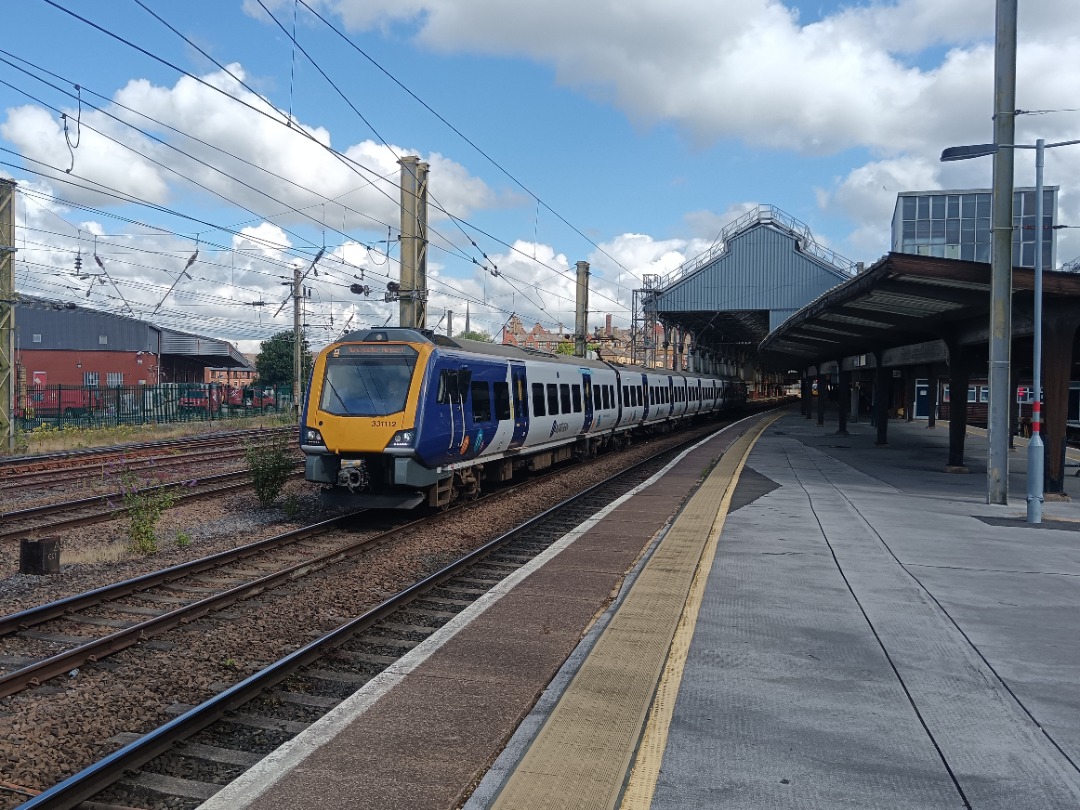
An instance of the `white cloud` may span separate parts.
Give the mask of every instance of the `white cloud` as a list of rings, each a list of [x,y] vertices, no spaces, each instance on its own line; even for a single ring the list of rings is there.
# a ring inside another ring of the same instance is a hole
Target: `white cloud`
[[[734,137],[748,144],[814,157],[854,148],[869,150],[870,160],[822,196],[827,205],[834,203],[857,224],[848,248],[862,250],[887,241],[888,220],[871,220],[887,206],[878,198],[868,210],[850,203],[855,189],[888,166],[925,164],[911,179],[931,185],[976,171],[930,168],[944,145],[990,141],[992,131],[994,7],[983,0],[907,0],[845,8],[804,23],[795,7],[773,0],[677,0],[661,3],[650,0],[554,0],[541,4],[508,4],[499,0],[321,0],[321,8],[337,12],[352,30],[390,27],[412,31],[418,44],[444,53],[476,53],[530,59],[553,68],[560,83],[616,105],[629,117],[646,125],[673,122],[703,147]],[[1068,0],[1023,5],[1019,14],[1018,105],[1029,110],[1070,106],[1080,76],[1080,66],[1062,57],[1080,47],[1080,17]],[[1080,220],[1080,208],[1062,210]],[[1021,119],[1019,134],[1032,130]]]
[[[340,148],[344,158],[330,153],[331,135],[325,128],[294,122],[290,128],[282,124],[287,115],[244,88],[231,76],[219,70],[202,78],[221,93],[184,76],[171,87],[157,86],[143,79],[132,80],[115,94],[115,101],[158,122],[118,110],[123,119],[182,151],[190,158],[97,112],[82,110],[81,140],[74,153],[74,177],[81,177],[156,204],[167,204],[180,191],[189,192],[193,187],[185,178],[223,199],[290,228],[300,224],[381,231],[388,224],[396,227],[399,219],[398,156],[419,153],[411,147],[366,140]],[[54,168],[46,172],[58,182],[67,181],[63,170],[73,163],[59,118],[43,108],[27,105],[7,110],[0,134],[28,157]],[[440,208],[460,218],[501,203],[494,192],[460,164],[440,153],[423,156],[431,165],[432,222],[446,219]],[[64,188],[62,195],[75,201],[106,205],[115,204],[115,200],[75,188]],[[229,74],[245,79],[242,66],[228,65]],[[73,110],[69,115],[70,139],[75,139]],[[188,134],[204,143],[178,136],[170,127]]]

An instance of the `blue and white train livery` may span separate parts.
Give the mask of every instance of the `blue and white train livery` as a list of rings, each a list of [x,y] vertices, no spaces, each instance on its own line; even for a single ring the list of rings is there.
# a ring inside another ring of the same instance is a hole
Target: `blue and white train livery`
[[[746,404],[746,386],[741,380],[534,352],[511,346],[455,339],[415,329],[387,328],[356,331],[324,349],[316,358],[301,423],[301,447],[306,456],[305,478],[346,494],[356,506],[410,508],[426,503],[437,507],[479,493],[483,481],[507,481],[519,470],[539,470],[566,459],[590,457],[603,448],[625,445],[636,432],[669,430],[692,418],[734,410]]]

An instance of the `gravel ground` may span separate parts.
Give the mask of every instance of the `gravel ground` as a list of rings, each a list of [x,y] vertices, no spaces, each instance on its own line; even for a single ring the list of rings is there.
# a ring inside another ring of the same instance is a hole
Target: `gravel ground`
[[[592,464],[570,466],[560,475],[503,498],[477,502],[465,514],[431,516],[409,538],[229,608],[229,618],[208,618],[159,637],[169,649],[151,649],[155,644],[124,651],[65,680],[54,680],[43,688],[0,700],[0,780],[43,790],[121,746],[108,738],[123,732],[145,733],[171,718],[167,707],[177,703],[196,704],[360,613],[406,585],[601,478],[692,435],[691,430],[637,444],[626,451],[601,457]],[[119,524],[78,530],[64,540],[61,575],[29,578],[10,573],[0,581],[0,612],[7,613],[275,534],[294,524],[330,516],[315,513],[316,494],[304,484],[292,484],[279,503],[289,502],[289,517],[281,507],[261,509],[252,495],[233,495],[219,502],[205,501],[171,510],[158,526],[163,550],[145,557],[122,556],[116,561],[65,562],[80,553],[123,546],[123,529]],[[0,810],[16,806],[21,799],[0,789]],[[182,532],[192,539],[182,548],[169,540]]]

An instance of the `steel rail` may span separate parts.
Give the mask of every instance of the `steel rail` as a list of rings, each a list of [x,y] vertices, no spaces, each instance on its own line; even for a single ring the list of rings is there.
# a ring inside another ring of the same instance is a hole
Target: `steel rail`
[[[133,594],[150,588],[255,556],[265,551],[317,536],[367,511],[359,510],[307,526],[194,560],[179,564],[21,611],[0,618],[0,637],[70,614],[75,611]]]
[[[8,493],[33,487],[59,486],[70,482],[57,480],[58,476],[67,474],[82,478],[109,471],[106,465],[123,463],[125,471],[138,472],[154,468],[160,469],[173,467],[204,459],[212,459],[224,452],[230,452],[242,448],[271,446],[273,439],[268,442],[254,442],[242,445],[237,441],[231,441],[226,444],[215,443],[180,449],[166,455],[122,456],[114,461],[95,461],[77,466],[66,466],[15,474],[0,478],[0,494]]]
[[[362,632],[513,540],[530,531],[545,519],[587,497],[599,489],[651,462],[654,456],[608,477],[535,516],[391,597],[362,614],[181,715],[20,805],[20,810],[69,810],[115,782],[127,771],[137,768],[284,680],[299,669],[318,660],[328,650],[340,646],[352,636]],[[669,453],[674,450],[669,448],[654,455]]]
[[[204,598],[96,639],[0,677],[0,699],[68,672],[86,663],[95,663],[103,658],[167,631],[179,625],[188,623],[289,580],[293,580],[381,545],[419,523],[420,519],[295,564],[213,595]],[[325,532],[334,526],[321,524],[321,531],[311,531],[308,536]],[[329,524],[340,523],[353,515],[330,519]]]
[[[118,517],[127,510],[121,506],[85,515],[38,525],[4,530],[0,531],[0,542],[17,540],[44,532],[101,522]],[[16,510],[0,514],[0,521],[7,522],[78,509],[113,500],[122,500],[122,493],[115,492],[77,500]],[[179,493],[178,500],[183,502],[201,499],[250,485],[251,470],[241,470],[198,479],[195,487],[202,487],[207,484],[222,485],[196,491]],[[188,486],[188,482],[172,482],[165,484],[141,488],[145,492],[184,488]],[[291,473],[294,478],[299,472]],[[245,479],[233,483],[237,479]]]
[[[69,459],[122,456],[128,453],[159,449],[167,449],[189,445],[196,446],[233,439],[243,439],[260,433],[281,434],[287,436],[295,432],[296,427],[255,428],[244,430],[227,431],[201,435],[159,440],[150,442],[134,443],[64,451],[57,453],[0,458],[0,480],[6,478],[13,470],[17,472],[20,466],[28,470],[38,470],[45,469],[41,465],[59,462]]]

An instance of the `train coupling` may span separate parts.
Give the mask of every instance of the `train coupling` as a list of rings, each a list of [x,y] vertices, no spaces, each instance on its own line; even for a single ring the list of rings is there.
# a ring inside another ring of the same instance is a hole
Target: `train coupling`
[[[370,485],[370,475],[365,459],[342,459],[337,479],[337,484],[353,493],[357,493],[367,490]]]

